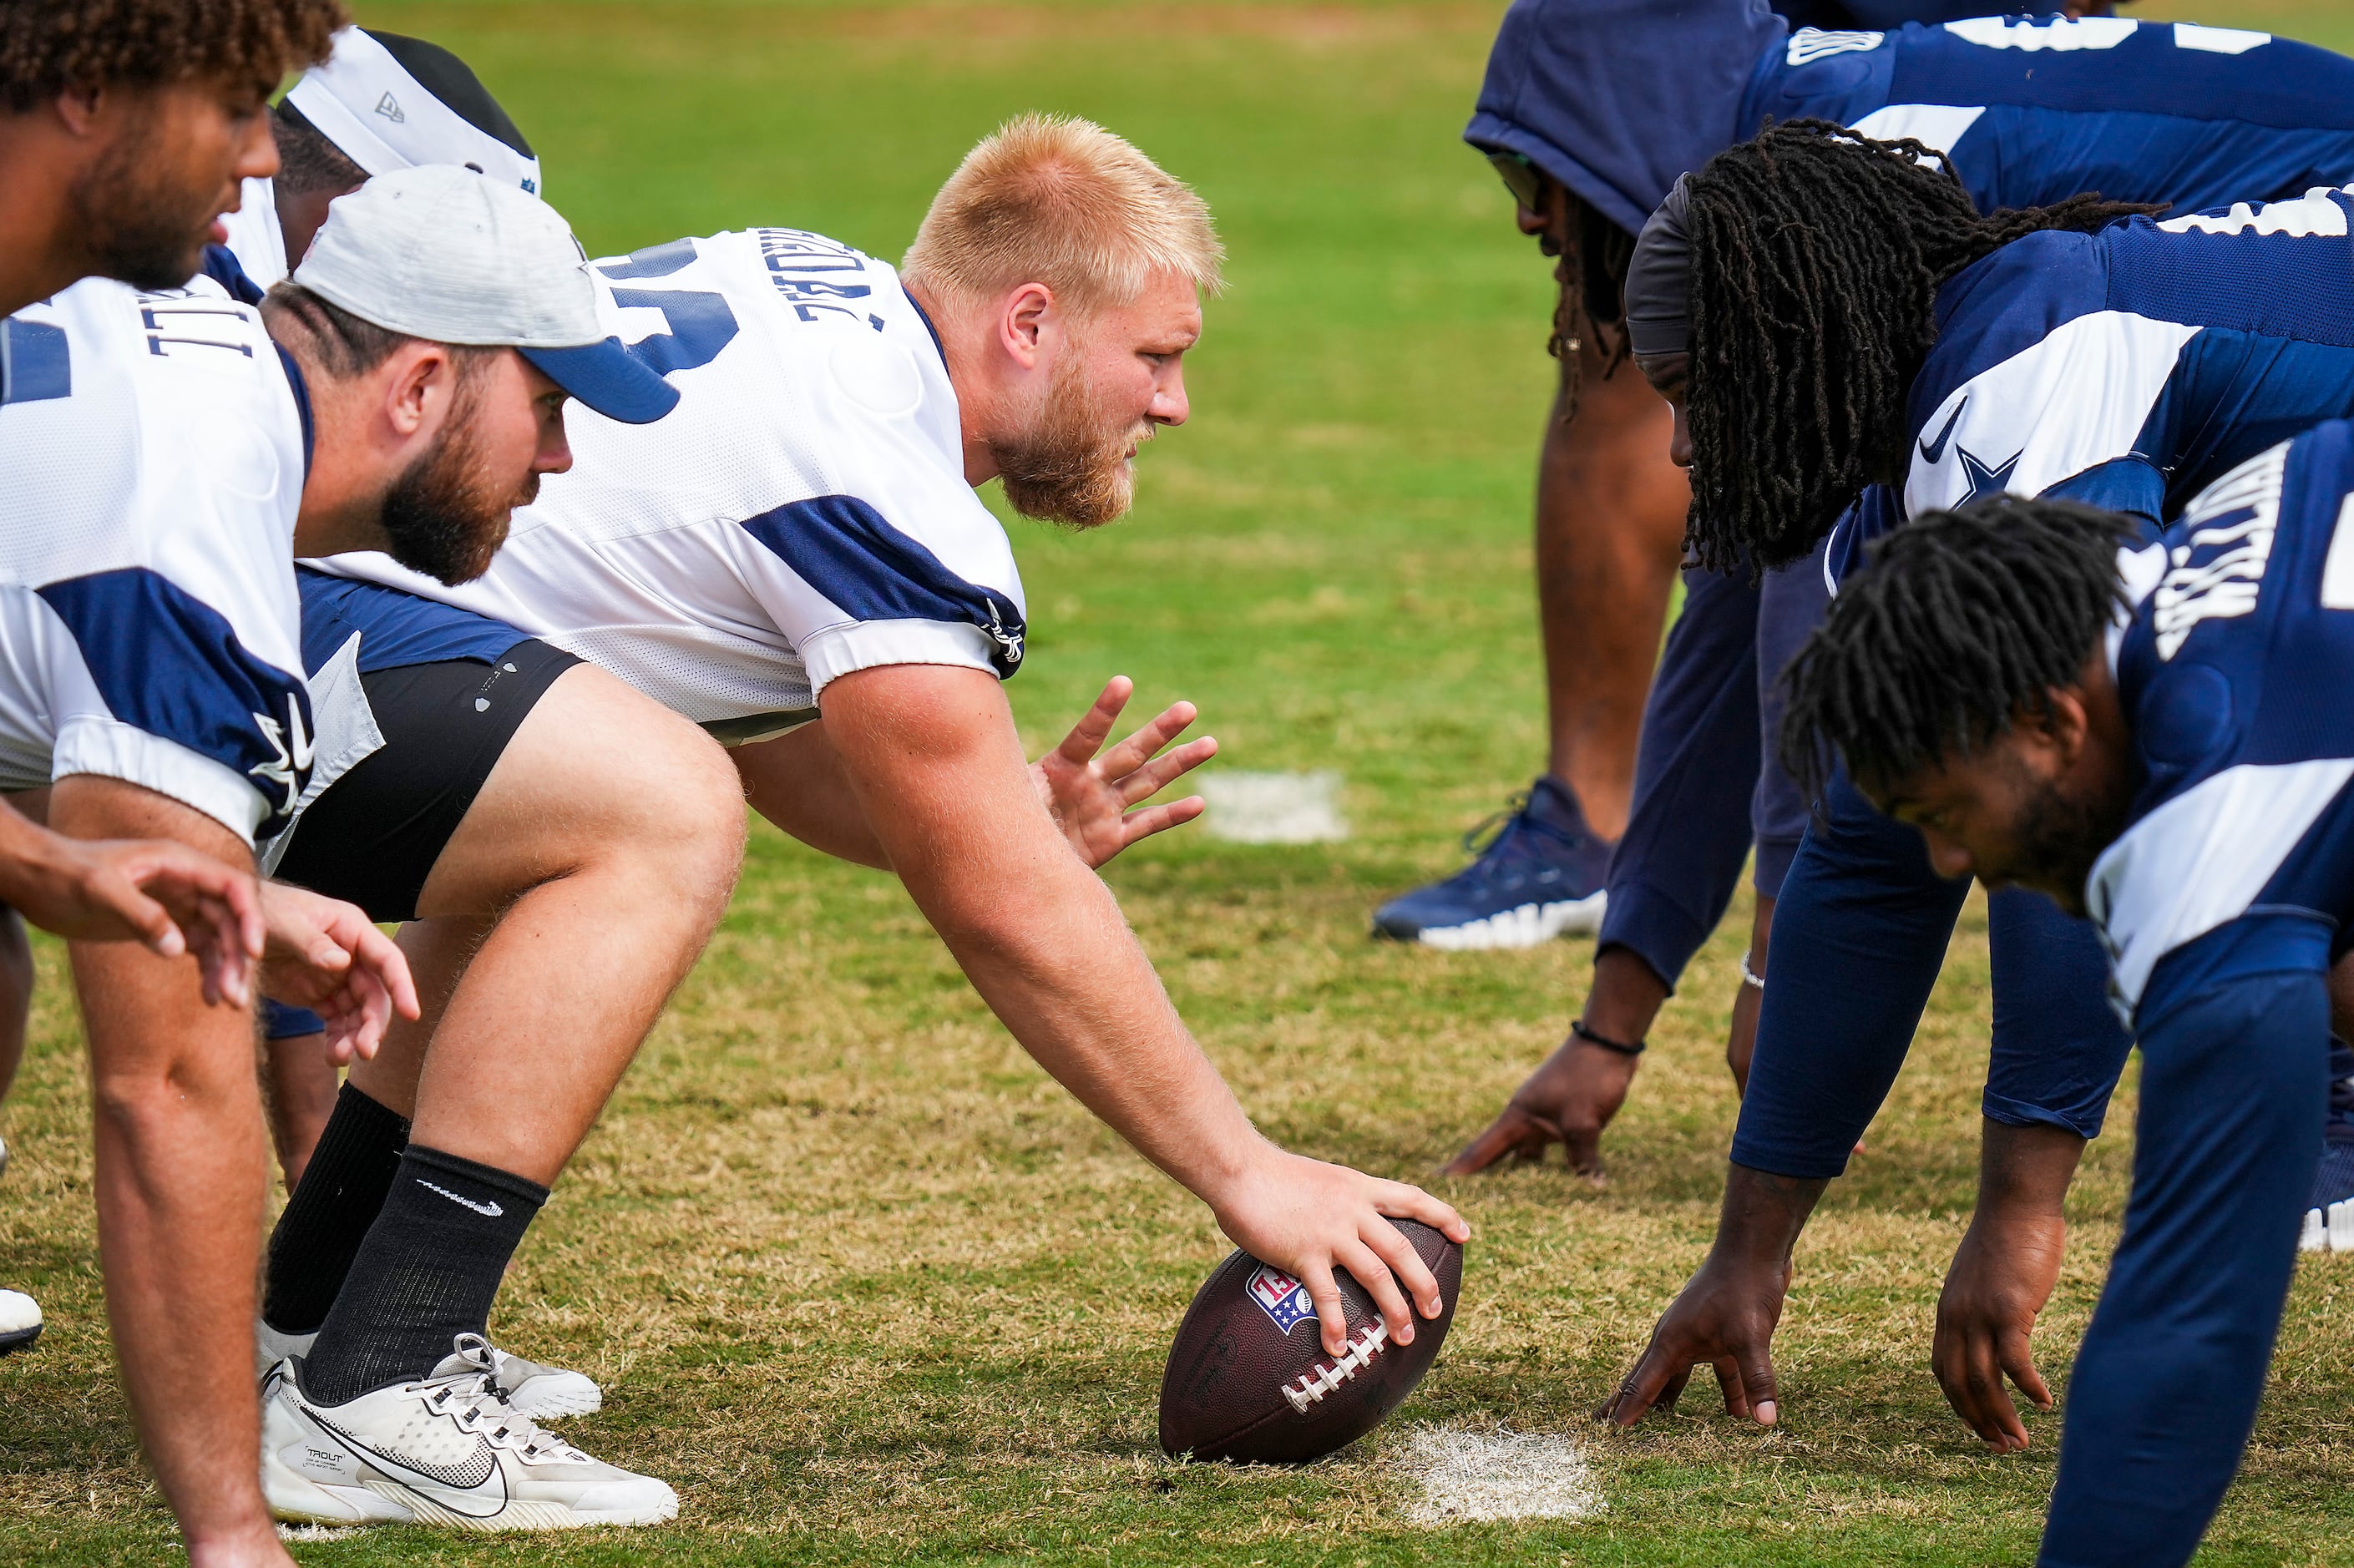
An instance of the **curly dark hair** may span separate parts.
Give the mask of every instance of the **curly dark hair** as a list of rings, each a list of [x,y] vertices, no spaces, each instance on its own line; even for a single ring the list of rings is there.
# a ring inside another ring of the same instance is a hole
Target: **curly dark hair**
[[[330,52],[332,34],[349,20],[341,0],[8,0],[0,9],[0,101],[11,113],[22,113],[71,86],[151,86],[205,76],[274,85],[288,73],[324,61]]]
[[[1575,418],[1582,388],[1583,372],[1579,355],[1584,340],[1591,334],[1605,355],[1604,380],[1613,376],[1630,355],[1623,323],[1623,286],[1636,238],[1566,187],[1561,187],[1569,207],[1571,233],[1554,270],[1558,290],[1547,351],[1561,363],[1563,423]]]
[[[2043,711],[2052,690],[2073,684],[2124,600],[2115,551],[2137,535],[2133,518],[2075,503],[2002,495],[1913,519],[1874,544],[1865,568],[1850,578],[1782,678],[1788,702],[1778,743],[1786,768],[1819,796],[1835,755],[1868,790],[1893,785],[1951,753],[1974,751],[2012,726],[2017,715]]]
[[[1687,414],[1693,454],[1687,547],[1705,567],[1754,574],[1802,559],[1867,483],[1898,481],[1904,466],[1906,397],[1936,337],[1933,310],[1938,288],[1965,268],[2013,240],[2041,230],[2094,231],[2120,218],[2165,209],[2083,194],[2051,207],[1979,214],[1958,177],[1935,152],[1914,140],[1874,141],[1824,120],[1792,120],[1719,154],[1690,178],[1687,222],[1692,259]]]

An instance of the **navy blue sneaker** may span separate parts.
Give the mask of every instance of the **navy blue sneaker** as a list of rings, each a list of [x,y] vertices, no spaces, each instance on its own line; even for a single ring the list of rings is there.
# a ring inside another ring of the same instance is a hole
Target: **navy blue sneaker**
[[[2325,1143],[2301,1236],[2300,1250],[2354,1253],[2354,1049],[2333,1036],[2331,1045],[2329,1105],[2325,1128]]]
[[[1608,866],[1614,846],[1588,830],[1575,795],[1554,779],[1541,775],[1526,794],[1514,797],[1508,808],[1465,834],[1464,848],[1478,854],[1472,864],[1451,877],[1407,893],[1381,906],[1373,916],[1374,936],[1454,949],[1534,947],[1560,936],[1593,935],[1602,921]],[[1479,840],[1490,827],[1497,830],[1483,846]]]

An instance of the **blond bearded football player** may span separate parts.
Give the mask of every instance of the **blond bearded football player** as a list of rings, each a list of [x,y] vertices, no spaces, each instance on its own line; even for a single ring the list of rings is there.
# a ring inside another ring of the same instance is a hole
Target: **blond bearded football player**
[[[577,419],[577,470],[549,482],[482,582],[451,590],[370,557],[339,557],[306,584],[306,625],[353,629],[365,682],[371,640],[412,637],[425,599],[588,658],[725,741],[753,806],[811,845],[896,873],[997,1015],[1043,1065],[1161,1169],[1207,1202],[1228,1235],[1307,1282],[1338,1354],[1337,1266],[1368,1284],[1401,1341],[1440,1306],[1436,1282],[1384,1215],[1411,1216],[1467,1236],[1456,1213],[1417,1189],[1284,1152],[1260,1136],[1179,1020],[1095,867],[1134,839],[1194,814],[1197,802],[1127,810],[1210,752],[1206,740],[1153,758],[1192,715],[1181,705],[1100,759],[1094,757],[1127,693],[1118,681],[1061,749],[1030,769],[1000,684],[1022,662],[1025,612],[1009,541],[973,488],[995,477],[1026,514],[1092,526],[1127,509],[1136,446],[1188,414],[1180,365],[1201,332],[1200,291],[1215,285],[1220,251],[1201,201],[1122,140],[1085,122],[1024,118],[981,143],[938,195],[901,272],[834,239],[776,228],[679,240],[595,264],[606,321],[680,389],[680,411],[649,429]],[[445,1372],[455,1330],[472,1391],[497,1365],[478,1337],[521,1230],[627,1063],[636,1039],[585,1034],[571,1001],[586,963],[567,962],[557,1024],[535,1027],[525,998],[465,961],[473,926],[424,921],[402,933],[429,995],[464,973],[476,1021],[399,1033],[355,1078],[272,1244],[265,1329],[293,1354],[269,1379],[264,1486],[283,1519],[465,1518],[473,1528],[535,1528],[622,1518],[640,1499],[619,1488],[588,1497],[545,1467],[484,1450],[474,1468]],[[295,827],[282,871],[329,891],[391,799],[425,796],[443,760],[391,724],[382,750],[324,789]],[[499,768],[515,788],[608,789],[612,749],[526,722]],[[472,821],[461,821],[429,875],[464,874]],[[677,902],[695,864],[678,848],[664,863],[666,897]],[[732,857],[741,817],[702,828]],[[472,1152],[440,1142],[462,1127]]]

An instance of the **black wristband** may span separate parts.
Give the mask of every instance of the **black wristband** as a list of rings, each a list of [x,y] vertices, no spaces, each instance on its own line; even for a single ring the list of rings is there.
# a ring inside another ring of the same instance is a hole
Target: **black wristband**
[[[1639,1056],[1646,1049],[1646,1043],[1639,1040],[1631,1044],[1613,1039],[1595,1032],[1580,1018],[1572,1023],[1572,1033],[1574,1037],[1618,1054],[1629,1057]]]

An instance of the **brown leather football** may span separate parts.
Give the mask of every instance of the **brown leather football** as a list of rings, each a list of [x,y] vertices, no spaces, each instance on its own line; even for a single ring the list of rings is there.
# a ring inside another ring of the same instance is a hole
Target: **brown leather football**
[[[1337,1361],[1323,1352],[1320,1321],[1304,1284],[1238,1250],[1225,1259],[1198,1292],[1182,1323],[1167,1366],[1161,1395],[1159,1433],[1161,1447],[1170,1455],[1250,1463],[1301,1463],[1331,1454],[1373,1428],[1414,1390],[1435,1360],[1451,1325],[1460,1284],[1463,1248],[1426,1224],[1402,1219],[1392,1221],[1435,1274],[1444,1307],[1437,1319],[1416,1319],[1416,1337],[1405,1347],[1392,1342],[1368,1293],[1342,1269],[1335,1272],[1344,1308],[1349,1350]]]

